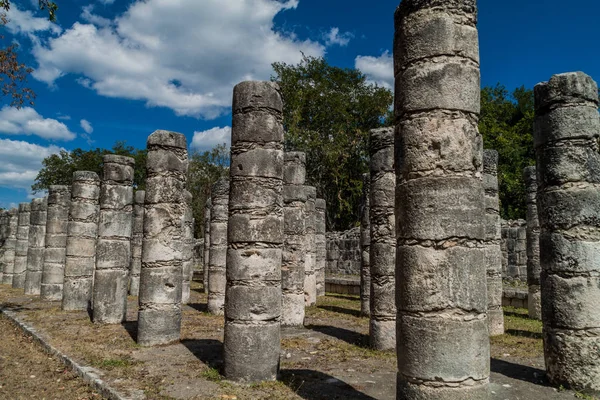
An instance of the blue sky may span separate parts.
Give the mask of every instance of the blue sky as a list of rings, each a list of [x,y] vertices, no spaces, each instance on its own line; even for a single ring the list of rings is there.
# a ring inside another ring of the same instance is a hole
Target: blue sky
[[[5,45],[11,41],[19,42],[21,60],[36,69],[29,83],[39,96],[34,106],[17,110],[6,107],[6,98],[0,108],[0,207],[6,207],[32,198],[29,188],[44,157],[61,149],[109,147],[117,140],[125,140],[131,145],[143,148],[148,135],[158,128],[185,133],[192,150],[202,151],[229,139],[231,90],[235,83],[248,79],[268,79],[271,73],[270,64],[275,61],[298,63],[301,51],[311,55],[324,55],[331,64],[344,67],[358,67],[373,81],[383,85],[392,85],[391,48],[393,37],[393,14],[399,0],[199,0],[58,0],[58,23],[52,24],[33,6],[38,0],[16,0],[9,15],[10,23],[3,29]],[[598,0],[575,0],[570,8],[557,0],[479,0],[479,25],[483,86],[501,83],[510,89],[523,85],[530,87],[556,73],[581,70],[600,80],[597,18],[600,8]]]

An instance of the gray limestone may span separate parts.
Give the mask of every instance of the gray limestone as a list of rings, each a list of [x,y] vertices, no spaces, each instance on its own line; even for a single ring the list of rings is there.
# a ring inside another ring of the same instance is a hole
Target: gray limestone
[[[208,271],[208,311],[215,315],[223,315],[224,311],[226,284],[227,231],[229,207],[229,191],[230,187],[229,180],[225,178],[222,178],[212,185],[211,195],[210,228],[210,241]]]
[[[6,240],[8,235],[8,226],[9,218],[8,211],[2,210],[0,213],[0,283],[3,277],[5,265],[4,257]]]
[[[369,316],[370,312],[371,275],[370,258],[370,243],[371,245],[370,234],[370,172],[363,175],[363,183],[361,203],[360,243],[361,258],[360,277],[360,290],[361,312],[361,316]]]
[[[211,208],[211,200],[212,199],[208,198],[205,205],[204,214],[204,247],[203,270],[203,285],[205,294],[208,294],[209,263],[210,241],[210,230]]]
[[[194,222],[192,204],[193,198],[192,193],[186,190],[184,193],[186,207],[183,218],[182,235],[183,233],[182,244],[182,304],[187,304],[190,299],[190,285],[192,280],[193,270],[194,234]]]
[[[15,253],[17,240],[18,222],[18,209],[13,208],[8,211],[8,218],[6,228],[6,236],[4,245],[3,262],[3,274],[1,283],[3,284],[12,285],[14,273],[15,257]]]
[[[141,268],[142,247],[143,239],[144,204],[145,198],[145,191],[137,190],[134,195],[133,218],[131,245],[131,257],[129,285],[129,294],[133,296],[138,296],[139,292],[139,284]]]
[[[225,308],[224,353],[224,376],[230,380],[244,382],[275,380],[278,374],[281,345],[280,332],[281,304],[282,300],[281,273],[284,222],[283,187],[284,154],[283,147],[284,131],[282,121],[283,102],[277,84],[270,82],[246,81],[235,86],[233,94],[229,216],[228,225],[227,282]]]
[[[316,212],[315,217],[315,239],[316,253],[315,258],[316,262],[315,267],[316,291],[316,296],[325,296],[325,277],[326,257],[327,259],[326,250],[326,201],[323,199],[316,199],[315,204],[315,208]]]
[[[285,326],[302,326],[304,322],[305,312],[304,287],[304,280],[305,274],[304,270],[305,254],[305,209],[307,194],[305,183],[306,167],[306,157],[304,152],[286,152],[284,158],[284,185],[283,190],[284,212],[284,242],[281,271],[282,277],[282,308],[281,323]]]
[[[497,171],[498,163],[498,153],[494,150],[484,150],[483,157],[483,184],[485,195],[484,199],[485,209],[485,228],[484,257],[486,268],[486,273],[488,297],[488,314],[489,332],[490,336],[495,336],[504,334],[504,318],[502,306],[502,261],[501,238],[501,226]]]
[[[316,304],[317,295],[316,290],[316,210],[316,188],[308,185],[305,190],[307,191],[307,199],[305,205],[305,263],[305,278],[304,282],[305,304],[307,307]]]
[[[95,265],[97,232],[98,232],[99,210],[100,180],[96,172],[86,171],[78,171],[73,174],[73,181],[71,189],[71,198],[68,221],[65,268],[63,290],[62,309],[67,311],[82,310],[87,310],[91,308],[91,303]]]
[[[29,247],[27,255],[27,265],[26,278],[24,288],[25,294],[30,295],[40,295],[44,258],[47,215],[47,197],[32,200],[31,205],[29,235]]]
[[[16,236],[16,244],[14,266],[14,272],[12,286],[14,288],[24,289],[26,276],[27,264],[27,256],[29,244],[29,234],[31,203],[19,203],[18,222],[18,226]]]
[[[47,218],[43,268],[41,286],[41,299],[45,301],[61,301],[62,299],[66,258],[66,249],[68,226],[69,207],[71,195],[69,186],[53,185],[49,187],[47,206]]]
[[[480,78],[476,0],[403,0],[396,11],[394,54],[396,138],[396,163],[397,297],[397,356],[398,360],[397,399],[489,399],[490,352],[487,313],[486,267],[484,261],[484,193],[482,181],[482,139],[478,131],[478,120],[480,108]]]
[[[98,229],[98,237],[96,245],[96,267],[94,275],[93,300],[93,322],[103,324],[118,324],[126,319],[128,285],[129,287],[129,269],[131,261],[131,247],[133,203],[133,186],[135,160],[130,157],[109,154],[103,157],[103,177],[100,190],[100,209]]]
[[[187,207],[185,194],[188,159],[186,138],[183,134],[160,130],[150,135],[147,141],[148,157],[146,167],[147,174],[146,185],[143,247],[139,297],[138,330],[137,340],[140,345],[149,346],[164,344],[179,340],[181,328],[181,309],[183,270],[183,217]]]
[[[535,105],[534,143],[536,149],[538,186],[537,201],[540,230],[541,298],[545,361],[548,378],[552,384],[561,385],[586,393],[600,394],[600,163],[598,140],[600,135],[600,119],[598,113],[598,87],[592,78],[580,72],[555,75],[547,82],[540,83],[534,87]]]
[[[537,208],[537,184],[536,167],[526,167],[523,172],[527,199],[527,223],[526,227],[527,255],[527,273],[528,295],[528,313],[530,318],[541,320],[541,298],[540,275],[541,270],[539,241],[540,229]]]
[[[371,347],[377,350],[394,350],[396,345],[396,315],[395,292],[396,287],[395,274],[396,254],[395,209],[395,187],[396,179],[394,163],[394,128],[383,128],[370,131],[370,205],[369,209],[370,227],[370,278],[371,282],[370,295],[370,331],[369,335]]]

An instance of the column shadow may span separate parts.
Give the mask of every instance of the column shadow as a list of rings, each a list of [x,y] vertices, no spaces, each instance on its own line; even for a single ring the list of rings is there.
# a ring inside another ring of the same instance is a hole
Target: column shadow
[[[491,371],[505,376],[511,378],[531,383],[542,386],[550,386],[546,378],[546,372],[540,369],[507,361],[494,358],[491,358]]]
[[[205,303],[189,303],[186,305],[196,310],[197,311],[204,313],[208,312],[207,304]]]
[[[365,348],[369,348],[369,339],[368,335],[357,332],[347,329],[333,326],[321,325],[305,325],[306,328],[346,342],[350,344]]]
[[[222,356],[223,348],[222,342],[214,339],[183,339],[181,342],[192,354],[202,362],[211,368],[214,368],[222,374],[223,360]]]
[[[333,312],[350,315],[356,317],[360,317],[361,315],[360,310],[349,309],[347,308],[336,306],[320,305],[316,307],[318,308]]]
[[[125,321],[121,323],[122,328],[123,327],[133,340],[133,341],[137,343],[137,336],[138,324],[137,320],[132,320],[134,321]]]
[[[376,399],[361,392],[360,392],[348,384],[332,376],[319,371],[300,369],[281,369],[279,379],[299,396],[304,399],[309,400],[354,399],[352,400],[374,400]]]

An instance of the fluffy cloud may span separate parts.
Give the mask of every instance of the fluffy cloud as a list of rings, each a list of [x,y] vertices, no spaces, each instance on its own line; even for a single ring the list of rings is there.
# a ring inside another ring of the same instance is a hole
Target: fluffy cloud
[[[84,119],[83,119],[80,121],[80,125],[83,130],[88,134],[90,134],[93,132],[93,128],[90,122]]]
[[[220,144],[226,143],[227,146],[230,146],[231,142],[231,127],[227,126],[222,128],[218,127],[213,128],[208,130],[199,132],[199,131],[194,132],[194,134],[191,145],[192,150],[207,150],[212,148]]]
[[[340,35],[339,28],[333,26],[329,32],[324,35],[325,42],[327,46],[336,45],[340,45],[338,46],[344,47],[348,45],[350,41],[354,36],[351,32],[345,32]]]
[[[393,59],[389,51],[385,51],[380,57],[366,56],[357,56],[355,60],[355,67],[363,72],[368,78],[372,82],[389,89],[393,89],[394,85],[393,66]]]
[[[22,141],[18,141],[7,139],[0,139],[0,159],[3,161],[0,164],[0,186],[14,188],[24,189],[29,191],[37,174],[42,166],[41,162],[44,158],[57,153],[64,149],[57,146],[53,145],[47,147]]]
[[[5,105],[0,111],[0,133],[11,135],[35,135],[45,139],[66,141],[72,140],[77,136],[71,132],[65,124],[54,119],[44,118],[31,107],[24,107],[20,109],[13,108]]]
[[[6,27],[11,34],[31,34],[42,31],[50,31],[55,34],[61,33],[62,29],[57,25],[49,21],[47,17],[35,17],[31,10],[23,11],[18,8],[16,4],[11,4],[11,7],[7,14],[9,21],[6,25]]]
[[[91,23],[76,23],[61,35],[35,47],[33,52],[38,64],[34,77],[51,85],[65,74],[77,74],[83,76],[79,81],[103,96],[142,100],[150,107],[169,107],[177,114],[211,119],[225,113],[230,106],[232,88],[239,81],[251,79],[268,79],[272,72],[271,63],[278,61],[297,64],[302,58],[301,52],[315,56],[324,55],[325,47],[317,42],[298,39],[294,34],[275,30],[273,20],[277,14],[297,7],[299,0],[181,0],[177,1],[157,0],[139,0],[109,24],[94,17],[90,9],[84,10],[83,18]]]

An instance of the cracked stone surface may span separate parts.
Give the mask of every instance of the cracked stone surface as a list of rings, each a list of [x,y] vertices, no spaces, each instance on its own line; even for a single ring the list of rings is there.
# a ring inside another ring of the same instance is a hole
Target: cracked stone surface
[[[229,195],[230,187],[229,180],[225,178],[221,178],[212,186],[211,197],[210,226],[210,240],[208,274],[208,311],[215,315],[223,315],[224,311],[226,284],[227,231],[229,207]]]
[[[30,295],[39,295],[41,290],[41,284],[44,258],[47,215],[47,197],[32,200],[31,205],[29,235],[29,247],[27,255],[27,268],[24,289],[25,294]]]
[[[360,279],[361,314],[363,316],[369,316],[370,312],[371,280],[370,255],[370,178],[370,172],[363,175],[363,189],[361,203],[360,245],[361,258]]]
[[[31,203],[19,203],[18,220],[18,224],[16,236],[16,245],[15,252],[14,269],[12,285],[13,288],[24,289],[26,276],[27,264],[27,256],[29,245],[29,234]]]
[[[145,195],[145,191],[137,190],[134,195],[133,218],[131,245],[131,259],[129,285],[129,294],[133,296],[138,296],[139,292],[139,284],[141,268],[142,247],[143,239],[143,226],[145,207],[144,209]]]
[[[530,318],[541,320],[541,296],[540,275],[541,271],[539,242],[540,228],[537,207],[537,192],[538,188],[537,184],[536,167],[525,167],[523,174],[526,187],[527,205],[526,246],[527,244],[527,273],[528,295],[528,309]]]
[[[2,256],[3,258],[3,266],[2,284],[12,285],[14,273],[15,255],[17,241],[18,219],[18,209],[14,208],[8,211],[6,217],[7,218],[6,225],[6,230]]]

